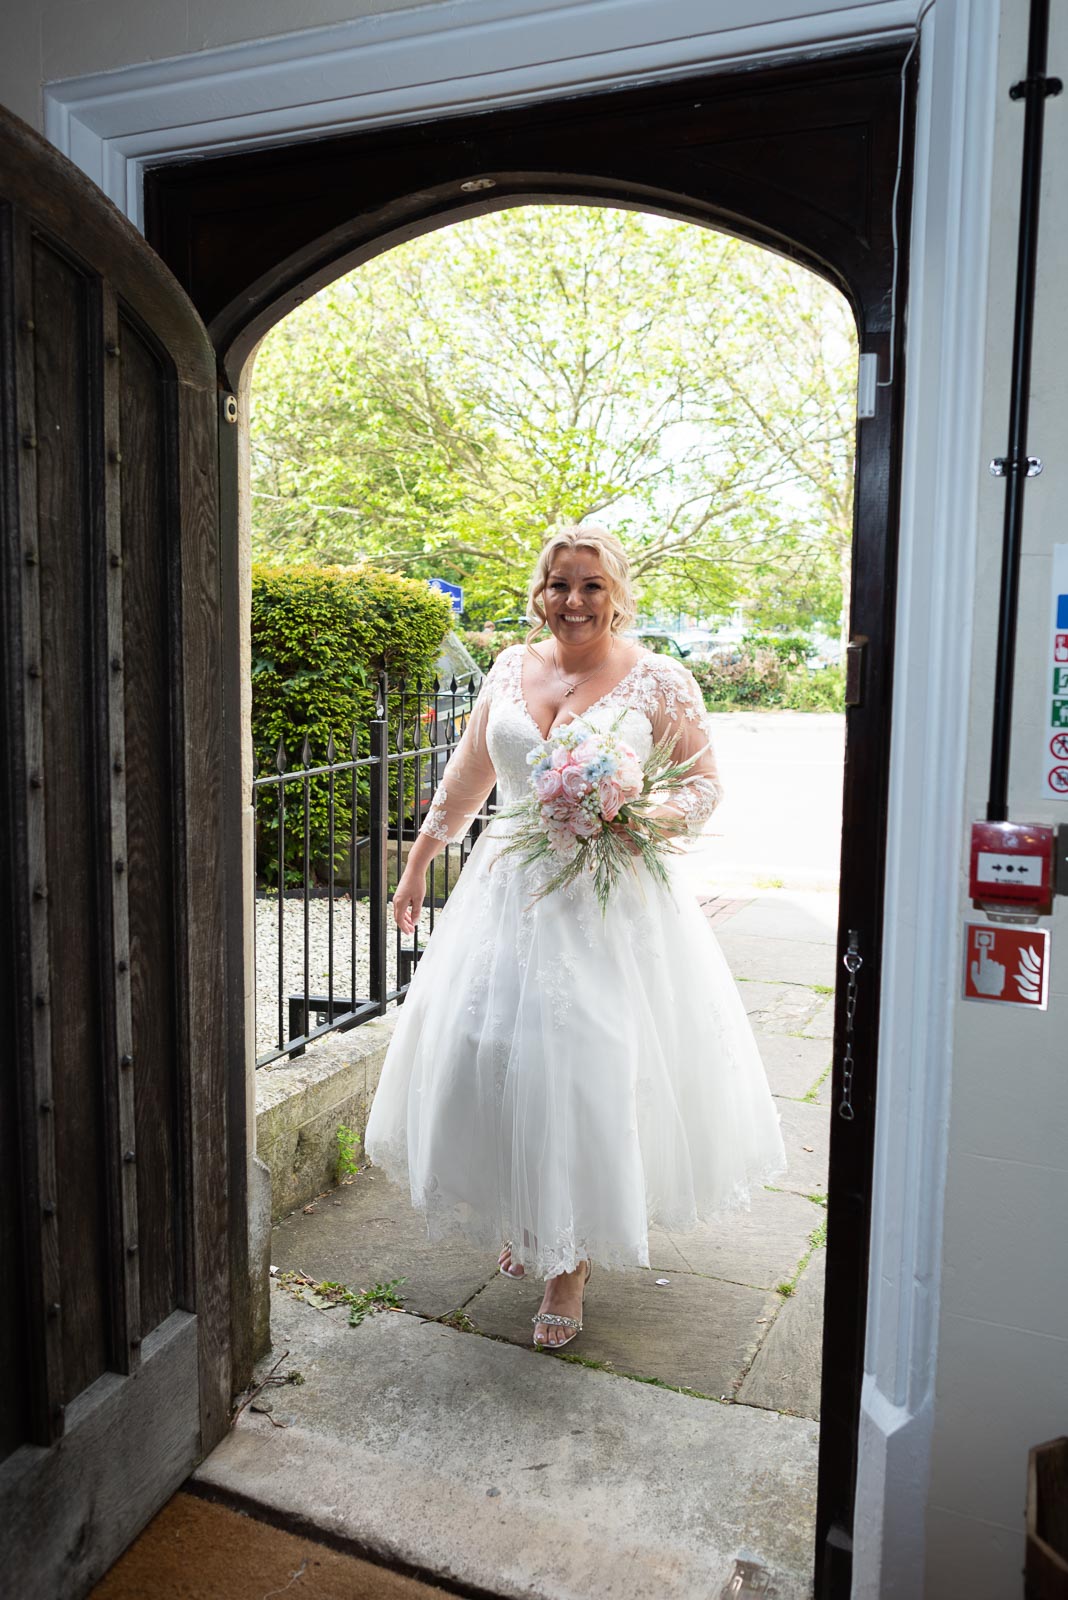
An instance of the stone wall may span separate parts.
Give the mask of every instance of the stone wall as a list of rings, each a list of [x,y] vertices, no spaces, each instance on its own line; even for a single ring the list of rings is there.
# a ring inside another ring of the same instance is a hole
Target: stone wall
[[[314,1199],[337,1184],[338,1127],[343,1124],[363,1140],[370,1106],[397,1016],[395,1010],[385,1017],[340,1034],[329,1035],[295,1060],[260,1069],[256,1075],[256,1155],[270,1170],[272,1222]]]

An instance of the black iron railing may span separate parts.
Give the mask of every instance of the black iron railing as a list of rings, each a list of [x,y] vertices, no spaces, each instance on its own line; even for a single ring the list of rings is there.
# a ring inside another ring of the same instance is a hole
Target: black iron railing
[[[403,1001],[416,963],[473,844],[493,809],[493,795],[462,841],[446,847],[430,866],[422,926],[406,941],[388,913],[391,894],[449,757],[469,717],[481,680],[424,683],[383,678],[378,682],[376,715],[365,727],[352,730],[348,758],[340,761],[332,733],[327,740],[324,762],[316,763],[307,736],[294,766],[281,739],[273,758],[274,771],[253,779],[257,863],[256,874],[257,1067],[302,1054],[309,1041],[357,1026]]]

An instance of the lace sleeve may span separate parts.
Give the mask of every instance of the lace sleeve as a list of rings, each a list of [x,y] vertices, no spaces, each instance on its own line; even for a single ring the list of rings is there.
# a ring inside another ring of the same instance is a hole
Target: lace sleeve
[[[446,844],[462,839],[493,788],[497,777],[487,750],[486,729],[497,673],[496,662],[484,679],[477,699],[460,739],[447,762],[420,831]]]
[[[652,719],[654,739],[658,742],[668,736],[674,737],[674,758],[679,761],[695,757],[683,790],[666,803],[663,809],[675,812],[685,819],[687,833],[697,835],[724,795],[710,738],[710,723],[700,688],[692,674],[679,664],[664,662],[666,669],[656,673],[658,688],[657,705]]]

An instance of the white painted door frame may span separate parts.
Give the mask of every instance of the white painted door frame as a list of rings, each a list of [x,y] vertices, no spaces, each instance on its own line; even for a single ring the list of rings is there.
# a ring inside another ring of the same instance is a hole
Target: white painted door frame
[[[853,1593],[864,1600],[922,1595],[925,1505],[932,1426],[953,1007],[958,974],[958,887],[964,848],[965,730],[958,708],[968,701],[981,452],[980,419],[986,315],[999,0],[815,0],[808,16],[788,0],[443,0],[436,4],[45,86],[46,133],[140,226],[143,169],[150,163],[515,103],[907,38],[923,13],[912,213],[903,470],[867,1360],[862,1409]]]

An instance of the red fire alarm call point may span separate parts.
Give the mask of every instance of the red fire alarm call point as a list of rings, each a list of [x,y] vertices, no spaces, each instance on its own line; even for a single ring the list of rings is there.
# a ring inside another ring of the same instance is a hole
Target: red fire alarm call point
[[[974,905],[996,921],[1034,921],[1040,916],[1049,915],[1052,909],[1055,830],[1050,825],[1001,822],[973,822],[972,827],[970,869],[970,893]]]

